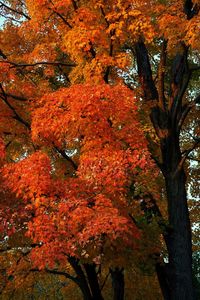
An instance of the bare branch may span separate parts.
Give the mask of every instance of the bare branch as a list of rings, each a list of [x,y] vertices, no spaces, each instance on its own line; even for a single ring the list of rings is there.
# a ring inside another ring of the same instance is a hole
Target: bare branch
[[[184,106],[178,123],[178,130],[180,131],[186,118],[189,113],[196,105],[196,104],[200,104],[200,94],[194,99],[195,100],[189,103],[189,104]]]
[[[195,158],[190,156],[188,156],[187,159],[200,163],[200,159]]]
[[[108,278],[109,278],[110,272],[111,271],[109,271],[106,276],[100,288],[100,291],[102,291],[106,283]]]
[[[22,11],[18,11],[12,8],[5,4],[1,1],[0,2],[1,6],[2,6],[9,10],[22,16],[29,20],[31,20],[30,16],[29,16],[23,12]]]
[[[51,269],[45,268],[44,271],[51,274],[57,275],[61,275],[75,282],[76,284],[78,281],[79,280],[75,277],[64,271],[60,271],[55,269]],[[42,271],[37,268],[32,268],[31,270],[30,268],[30,272],[40,272]]]
[[[193,66],[195,67],[191,67],[190,70],[192,72],[200,70],[200,66]]]
[[[179,163],[179,164],[175,173],[175,174],[182,168],[185,161],[189,156],[190,153],[197,148],[200,144],[200,137],[194,137],[195,143],[188,149],[183,152],[183,156],[180,162]]]
[[[16,100],[23,101],[27,101],[28,99],[24,97],[16,95],[15,95],[8,93],[3,94],[6,95],[8,97],[10,97]],[[0,96],[3,96],[2,92],[1,94],[0,92]]]
[[[54,147],[59,154],[61,154],[61,156],[67,160],[69,162],[70,162],[74,169],[75,170],[79,169],[78,168],[78,167],[75,162],[71,159],[72,158],[68,156],[65,151],[60,149],[56,146],[54,144]]]
[[[14,22],[16,22],[20,24],[24,21],[19,21],[19,20],[12,18],[14,17],[3,15],[5,14],[0,13],[0,16],[6,19],[10,20]]]
[[[53,10],[54,13],[60,18],[61,18],[64,23],[71,29],[72,29],[72,25],[58,12],[55,10]]]
[[[200,104],[200,93],[194,100],[194,104]]]

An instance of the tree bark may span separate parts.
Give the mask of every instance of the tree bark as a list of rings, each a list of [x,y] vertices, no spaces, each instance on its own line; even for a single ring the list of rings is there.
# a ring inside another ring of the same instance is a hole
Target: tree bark
[[[161,140],[161,146],[164,169],[164,175],[165,179],[168,204],[168,212],[170,229],[168,233],[168,248],[169,264],[168,281],[170,284],[170,299],[175,300],[194,300],[195,298],[192,281],[192,254],[191,233],[191,229],[187,202],[186,187],[185,189],[186,181],[186,176],[183,167],[180,165],[182,157],[179,145],[179,137],[172,131],[171,135]]]
[[[77,283],[82,293],[83,297],[84,300],[94,300],[94,298],[93,298],[89,287],[88,284],[86,277],[80,265],[78,260],[77,259],[73,257],[69,257],[68,260],[70,264],[74,270],[77,276]]]
[[[157,273],[164,299],[167,300],[195,300],[195,295],[192,280],[192,256],[191,229],[187,202],[186,187],[186,176],[183,167],[181,149],[180,151],[179,138],[180,128],[178,128],[178,121],[182,113],[182,98],[188,85],[188,80],[185,85],[185,79],[188,75],[187,58],[187,48],[185,47],[182,54],[175,56],[172,67],[171,80],[171,92],[167,103],[164,98],[165,105],[161,107],[159,101],[159,95],[155,92],[156,88],[154,81],[153,83],[151,68],[148,56],[148,52],[144,43],[139,42],[135,48],[138,67],[138,73],[144,93],[144,101],[151,100],[155,102],[151,112],[151,119],[160,141],[160,148],[162,155],[161,170],[164,176],[168,207],[168,212],[169,230],[165,236],[165,240],[168,252],[169,263],[163,268],[157,266]],[[164,80],[164,75],[161,79]]]
[[[145,46],[143,41],[140,41],[135,45],[137,63],[138,73],[140,80],[144,93],[144,97],[148,100],[155,99],[158,97],[158,93],[154,83],[153,80],[151,68],[147,50]]]
[[[86,270],[87,277],[90,287],[92,295],[92,299],[95,300],[103,300],[103,295],[102,297],[101,291],[98,280],[97,274],[95,268],[95,264],[84,264],[85,272]]]
[[[167,265],[169,264],[165,264],[163,261],[162,265],[159,263],[156,264],[156,269],[157,277],[159,282],[160,288],[162,292],[163,298],[166,300],[171,300],[170,291],[170,286],[168,281],[168,277],[166,273]]]
[[[113,268],[115,269],[110,269],[110,272],[112,280],[113,298],[113,300],[123,300],[124,298],[124,288],[125,284],[124,283],[124,269],[122,268]]]

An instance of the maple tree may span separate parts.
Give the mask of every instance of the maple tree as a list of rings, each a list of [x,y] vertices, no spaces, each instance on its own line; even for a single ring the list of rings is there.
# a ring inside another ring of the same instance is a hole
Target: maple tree
[[[56,272],[58,265],[65,265],[67,259],[77,276],[66,275],[79,285],[85,299],[103,299],[96,268],[106,261],[113,260],[110,270],[113,282],[114,299],[123,299],[123,271],[129,252],[134,253],[141,251],[141,242],[145,230],[140,221],[142,215],[150,229],[155,222],[159,245],[152,247],[147,243],[150,253],[157,257],[154,262],[164,299],[196,299],[192,281],[192,255],[191,230],[186,191],[186,161],[189,157],[198,163],[199,129],[196,115],[200,100],[198,92],[199,52],[199,1],[138,1],[111,0],[107,1],[44,0],[10,1],[0,1],[2,13],[6,20],[0,34],[1,46],[0,77],[1,81],[0,90],[1,104],[0,127],[2,139],[0,153],[4,183],[1,189],[5,199],[2,203],[2,221],[9,217],[12,222],[4,221],[6,232],[12,228],[10,235],[19,221],[19,227],[26,227],[26,233],[35,245],[31,253],[36,268],[50,270]],[[11,196],[5,196],[9,189],[17,195],[17,211],[21,209],[21,218],[13,218],[13,210],[6,211]],[[166,248],[168,263],[163,262],[161,252],[162,242]],[[162,203],[166,196],[167,207]],[[163,237],[158,238],[161,231]]]

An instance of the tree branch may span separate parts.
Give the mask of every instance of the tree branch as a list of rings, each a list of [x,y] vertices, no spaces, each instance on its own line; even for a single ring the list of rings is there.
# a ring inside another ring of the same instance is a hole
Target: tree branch
[[[73,167],[75,171],[79,168],[78,167],[74,161],[66,154],[64,150],[59,149],[58,147],[54,145],[54,147],[59,154],[61,154],[61,156],[67,160],[69,162],[70,162]]]
[[[197,15],[199,11],[199,7],[198,4],[196,4],[194,5],[192,1],[193,0],[185,0],[184,3],[184,11],[187,16],[188,21],[189,20],[191,19],[196,15]]]
[[[145,100],[157,100],[158,98],[158,93],[155,84],[153,80],[151,67],[148,54],[148,51],[143,41],[138,41],[135,47],[136,55],[138,72],[139,78],[144,92],[144,96]],[[133,48],[132,51],[134,53]]]
[[[5,94],[1,93],[0,92],[0,96],[2,96],[7,95],[5,96],[10,97],[16,100],[23,101],[27,101],[28,99],[24,97],[16,95],[15,95],[8,93],[3,93]]]
[[[186,157],[190,160],[200,163],[200,159],[195,158],[190,156]]]
[[[86,300],[87,299],[92,299],[91,291],[89,287],[87,279],[84,272],[83,271],[81,265],[79,264],[79,260],[74,257],[70,256],[68,256],[68,261],[71,266],[74,270],[77,275],[77,283],[85,296],[86,294],[87,296]]]
[[[112,58],[113,54],[113,42],[112,37],[115,33],[115,30],[111,30],[113,31],[110,31],[109,36],[110,34],[110,43],[109,56],[111,56]],[[108,83],[108,80],[110,71],[110,67],[109,65],[106,69],[104,77],[105,82]],[[101,13],[103,16],[107,26],[107,29],[110,25],[110,24],[107,19],[106,16],[106,15],[102,7],[100,8],[101,12]]]
[[[58,12],[55,10],[51,10],[60,18],[61,18],[62,21],[71,29],[72,29],[72,25]]]
[[[183,152],[183,156],[180,162],[179,163],[176,171],[175,174],[182,168],[185,161],[188,157],[191,152],[197,148],[200,144],[200,137],[195,138],[197,137],[194,138],[195,142],[192,147],[188,149]]]
[[[173,61],[171,72],[171,80],[170,84],[171,88],[171,94],[169,103],[168,107],[170,114],[171,121],[171,125],[176,127],[178,122],[178,117],[180,116],[182,108],[182,104],[183,96],[187,88],[189,81],[191,77],[191,72],[189,72],[187,57],[188,57],[188,48],[185,44],[181,44],[182,48],[182,53],[177,53],[174,58]]]
[[[195,67],[191,67],[189,70],[192,72],[200,70],[200,66],[193,66]]]
[[[5,92],[1,83],[0,84],[0,88],[2,92],[3,97],[1,97],[2,99],[6,104],[12,111],[14,115],[13,118],[20,122],[21,123],[29,130],[31,130],[31,128],[28,122],[26,121],[22,118],[21,117],[17,112],[13,106],[8,102],[7,96]]]
[[[1,6],[2,6],[9,10],[22,16],[29,20],[31,20],[30,16],[29,16],[23,12],[22,11],[18,11],[12,8],[5,4],[1,1],[0,2]]]
[[[161,55],[160,62],[158,70],[158,91],[159,105],[165,112],[166,110],[165,91],[164,86],[165,73],[166,59],[167,51],[166,53],[167,47],[167,42],[168,41],[164,40],[162,46],[162,50]]]
[[[78,281],[77,277],[75,277],[64,271],[60,271],[58,270],[45,268],[44,270],[48,273],[56,275],[60,275],[64,276],[69,279],[75,282],[76,284]],[[40,271],[37,269],[33,269],[30,271]]]
[[[16,63],[6,60],[8,61],[0,61],[0,63],[3,62],[3,63],[7,63],[13,66],[11,68],[23,67],[27,67],[41,65],[50,65],[61,66],[74,67],[77,65],[73,63],[56,62],[48,62],[44,61],[33,63]]]
[[[24,21],[19,21],[19,20],[12,18],[14,17],[7,16],[1,13],[0,12],[0,16],[6,19],[10,20],[14,22],[16,22],[20,24]]]
[[[180,90],[178,94],[177,101],[177,102],[181,101],[186,91],[191,78],[192,72],[188,69],[184,79]]]
[[[178,127],[179,133],[181,129],[187,116],[192,109],[197,105],[195,104],[200,104],[200,93],[194,100],[194,101],[189,103],[189,104],[184,106],[183,109],[183,110],[179,119],[178,123]]]
[[[109,271],[106,276],[100,288],[100,291],[102,291],[109,277],[110,273],[110,271]]]

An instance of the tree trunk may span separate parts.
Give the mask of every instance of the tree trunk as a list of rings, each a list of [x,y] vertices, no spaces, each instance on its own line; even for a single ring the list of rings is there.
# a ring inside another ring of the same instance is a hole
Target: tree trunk
[[[117,268],[113,269],[110,269],[110,272],[112,280],[113,298],[113,300],[123,300],[124,298],[124,269],[122,268]]]
[[[175,177],[171,176],[166,177],[166,188],[168,197],[169,207],[169,223],[172,228],[172,230],[169,236],[169,242],[168,247],[169,253],[169,264],[172,274],[171,282],[172,290],[172,295],[171,299],[175,300],[190,300],[194,299],[193,291],[192,278],[192,256],[191,233],[190,224],[185,188],[185,175],[182,169]]]
[[[95,300],[103,300],[103,299],[100,288],[97,275],[95,268],[95,264],[84,264],[85,272],[86,270],[87,277],[90,287],[92,294],[92,299]]]
[[[186,187],[186,178],[183,166],[183,159],[180,148],[179,141],[179,137],[180,129],[178,123],[183,112],[183,106],[182,99],[187,88],[190,77],[188,72],[187,59],[188,52],[187,47],[183,47],[183,53],[175,56],[171,72],[171,88],[169,100],[167,102],[165,98],[164,87],[164,75],[159,78],[161,82],[160,85],[162,89],[161,93],[156,93],[156,87],[152,77],[151,67],[149,61],[148,52],[144,43],[140,41],[136,45],[135,49],[136,53],[138,69],[138,73],[143,91],[144,101],[151,100],[155,103],[151,113],[151,119],[157,134],[160,140],[160,148],[162,155],[162,163],[158,162],[165,179],[165,186],[167,195],[169,230],[164,236],[168,252],[169,263],[165,267],[161,268],[157,267],[157,273],[163,295],[165,300],[195,300],[194,290],[192,282],[192,256],[191,231],[189,215],[187,203]],[[160,55],[166,55],[164,52]]]
[[[195,299],[192,281],[192,254],[191,233],[191,229],[187,201],[185,184],[186,186],[186,178],[184,170],[181,163],[182,158],[179,145],[179,138],[174,131],[169,130],[168,132],[172,134],[161,141],[161,146],[163,162],[163,171],[165,179],[168,204],[169,230],[167,240],[169,263],[169,272],[167,272],[168,280],[170,288],[170,300],[193,300]]]
[[[68,257],[68,261],[74,270],[77,276],[77,283],[83,295],[83,299],[86,300],[94,300],[94,298],[93,298],[85,275],[80,264],[79,263],[78,259],[77,259],[73,257]]]
[[[168,264],[165,264],[163,261],[162,266],[160,263],[156,264],[156,271],[160,287],[164,300],[171,300],[170,291],[170,286],[168,281],[168,277],[166,273],[166,271]]]

